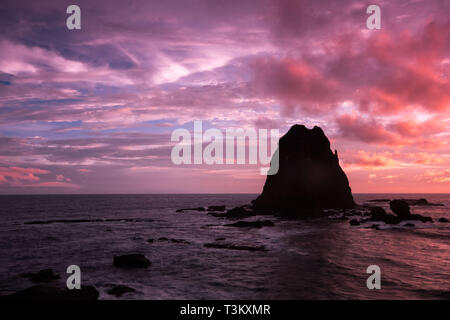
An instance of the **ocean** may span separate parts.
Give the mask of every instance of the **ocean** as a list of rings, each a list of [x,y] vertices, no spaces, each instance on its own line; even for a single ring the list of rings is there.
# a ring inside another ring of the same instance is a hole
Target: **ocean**
[[[271,220],[275,225],[259,228],[241,228],[224,226],[233,221],[213,216],[204,211],[175,212],[181,208],[217,205],[225,205],[230,208],[248,203],[258,195],[246,194],[206,194],[168,195],[0,195],[0,295],[6,295],[31,286],[32,282],[20,274],[51,268],[61,276],[58,285],[65,286],[66,268],[70,265],[78,265],[81,269],[81,285],[94,285],[100,293],[100,299],[450,299],[450,223],[438,223],[437,219],[444,217],[450,220],[450,194],[357,194],[353,196],[358,204],[372,203],[372,199],[424,198],[433,203],[440,203],[445,206],[411,206],[412,212],[431,216],[435,223],[415,223],[414,227],[386,227],[378,230],[362,226],[350,226],[349,221],[328,219],[284,220],[272,216],[254,217],[244,220]],[[142,253],[153,263],[147,269],[121,269],[113,266],[113,256],[130,253]],[[381,289],[368,290],[366,268],[371,265],[378,265],[381,271]],[[234,250],[223,248],[208,248],[203,244],[220,242],[235,245],[264,246],[265,251]],[[119,297],[107,293],[113,286],[120,284],[136,289]],[[388,203],[377,203],[382,206],[388,207]]]

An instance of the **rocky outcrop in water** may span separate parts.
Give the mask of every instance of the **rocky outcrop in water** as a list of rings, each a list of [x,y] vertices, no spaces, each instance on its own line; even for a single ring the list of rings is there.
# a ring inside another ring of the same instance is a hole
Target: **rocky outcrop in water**
[[[419,198],[421,199],[398,199],[405,202],[410,206],[444,206],[444,204],[436,203],[430,203],[427,199],[423,198]],[[373,200],[368,200],[368,202],[389,202],[392,200],[388,199],[371,199]]]
[[[350,223],[351,225],[356,226],[362,223],[370,221],[377,222],[383,222],[391,225],[398,224],[404,221],[412,221],[431,222],[433,221],[431,217],[424,216],[417,214],[411,214],[410,209],[408,203],[402,200],[392,200],[390,203],[390,207],[395,215],[389,214],[381,207],[372,207],[368,219],[363,219],[360,221],[353,219]],[[411,222],[404,225],[407,226],[415,226]]]
[[[30,279],[32,282],[39,283],[49,282],[55,280],[60,279],[60,276],[57,274],[51,269],[45,269],[38,272],[32,272],[21,274],[22,277]]]
[[[146,268],[151,265],[151,263],[144,255],[140,254],[126,254],[128,255],[115,256],[113,262],[114,266],[121,268]]]
[[[394,200],[390,201],[390,207],[393,213],[394,212],[399,218],[403,219],[406,219],[410,217],[411,215],[410,209],[408,204],[406,201],[400,200]]]
[[[264,246],[250,245],[241,245],[225,243],[207,243],[203,246],[207,248],[220,249],[240,250],[249,251],[267,251]]]
[[[303,216],[309,213],[314,213],[326,208],[341,209],[353,208],[355,205],[347,177],[339,164],[337,152],[333,153],[330,148],[330,142],[320,127],[309,129],[302,125],[295,125],[280,139],[277,151],[279,155],[279,169],[276,174],[267,176],[263,191],[253,203],[254,211],[259,212],[266,212],[275,211],[281,214],[292,214],[296,216]],[[275,156],[272,160],[271,167],[275,165]]]
[[[117,297],[119,297],[127,293],[136,291],[135,289],[124,285],[116,285],[109,290],[108,289],[108,294],[113,295]]]
[[[269,227],[274,226],[274,223],[272,221],[268,220],[259,220],[255,221],[239,221],[235,223],[231,224],[225,224],[225,226],[233,227],[246,228],[256,228]]]

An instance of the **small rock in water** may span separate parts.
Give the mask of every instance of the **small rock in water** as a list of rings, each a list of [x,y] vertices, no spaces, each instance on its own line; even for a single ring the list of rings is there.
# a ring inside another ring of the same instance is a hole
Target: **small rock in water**
[[[255,221],[239,221],[235,223],[231,224],[226,224],[225,226],[239,227],[246,228],[258,228],[270,226],[274,226],[274,224],[272,221],[268,220],[259,220]]]
[[[450,221],[448,219],[444,218],[439,218],[439,220],[438,221],[442,223],[447,223]]]
[[[146,241],[149,243],[153,243],[154,241],[155,240],[151,238]]]
[[[372,220],[374,220],[379,219],[380,221],[385,218],[385,217],[387,214],[385,210],[381,207],[372,207],[370,213]]]
[[[248,210],[246,206],[242,206],[240,207],[236,207],[229,210],[224,214],[225,217],[230,218],[240,218],[247,217],[252,215],[252,212]]]
[[[412,223],[407,223],[403,226],[410,227],[414,227],[416,226]]]
[[[205,208],[203,207],[198,207],[194,208],[184,208],[176,210],[176,212],[192,211],[205,211]]]
[[[350,225],[355,226],[359,226],[360,224],[360,222],[358,220],[354,219],[353,219],[349,221]]]
[[[51,281],[56,280],[61,278],[58,274],[54,273],[52,269],[45,269],[38,272],[33,273],[33,272],[21,274],[21,276],[27,278],[36,283],[50,282]]]
[[[191,243],[183,239],[170,239],[168,240],[174,243],[190,244]]]
[[[115,256],[113,262],[114,266],[122,268],[146,268],[151,265],[151,263],[144,255],[140,254],[126,254],[128,255]]]
[[[257,246],[239,245],[229,244],[211,243],[207,243],[203,246],[207,248],[224,249],[238,250],[255,251],[267,251],[264,246]]]
[[[411,215],[409,206],[407,202],[402,200],[394,200],[390,201],[390,207],[392,211],[393,212],[399,217],[403,219],[406,219]]]
[[[401,222],[401,218],[398,217],[390,214],[387,214],[385,210],[381,207],[373,207],[370,212],[371,216],[370,220],[373,221],[381,221],[386,223],[387,224],[396,224],[400,222]]]
[[[162,237],[157,240],[159,241],[166,241],[176,243],[180,243],[189,244],[191,243],[183,239],[171,239],[164,237]]]
[[[226,210],[226,206],[224,205],[220,205],[216,206],[209,206],[207,209],[207,211],[224,211]]]
[[[430,217],[424,216],[417,214],[413,214],[407,219],[410,220],[417,220],[423,222],[431,222],[434,220]]]
[[[133,292],[137,291],[133,288],[123,285],[116,285],[107,292],[111,295],[112,295],[120,297],[121,296],[126,293]]]
[[[54,286],[46,285],[37,285],[5,297],[5,299],[18,300],[98,300],[99,294],[95,287],[91,286],[81,286],[81,289],[70,290],[66,288],[62,288]]]

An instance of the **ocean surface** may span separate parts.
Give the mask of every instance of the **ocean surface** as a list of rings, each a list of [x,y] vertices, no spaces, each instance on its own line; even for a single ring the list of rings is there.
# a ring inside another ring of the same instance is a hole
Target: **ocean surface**
[[[5,295],[34,285],[29,279],[23,278],[20,274],[50,268],[61,275],[60,285],[65,286],[67,265],[80,265],[82,285],[95,285],[100,294],[100,299],[119,299],[107,292],[113,285],[124,284],[137,290],[123,295],[120,299],[450,299],[450,223],[414,223],[415,227],[388,227],[377,230],[362,226],[350,226],[348,221],[325,219],[299,220],[281,220],[272,216],[254,217],[245,220],[272,220],[276,226],[254,229],[224,226],[234,222],[199,211],[175,212],[180,208],[216,205],[225,205],[229,208],[249,203],[257,195],[72,195],[0,196],[0,295]],[[363,204],[372,199],[387,198],[426,198],[429,202],[445,204],[443,206],[413,206],[411,212],[431,216],[435,221],[443,216],[450,220],[450,194],[355,194],[357,204]],[[153,263],[148,269],[124,270],[113,266],[113,256],[127,253],[142,253]],[[369,290],[365,283],[370,275],[365,272],[369,265],[378,265],[381,270],[381,290]],[[217,242],[237,245],[264,246],[268,251],[244,251],[219,248],[205,248],[204,244]],[[389,203],[377,203],[387,208]]]

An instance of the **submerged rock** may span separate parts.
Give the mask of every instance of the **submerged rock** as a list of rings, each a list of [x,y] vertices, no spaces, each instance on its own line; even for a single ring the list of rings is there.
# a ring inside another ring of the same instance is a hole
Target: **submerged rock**
[[[203,246],[207,248],[224,249],[238,250],[253,251],[267,251],[264,246],[257,246],[239,245],[223,243],[207,243]]]
[[[146,268],[151,265],[151,263],[144,255],[140,254],[126,254],[128,255],[115,256],[113,262],[114,266],[122,268]]]
[[[119,297],[126,293],[133,292],[137,291],[133,288],[123,285],[117,285],[115,286],[109,290],[108,289],[108,294],[113,295]]]
[[[176,212],[192,211],[206,211],[204,207],[197,207],[195,208],[187,208],[177,209]]]
[[[74,289],[70,290],[66,288],[62,288],[54,286],[46,285],[36,285],[21,291],[19,291],[9,296],[5,297],[5,299],[20,300],[98,300],[99,294],[95,287],[91,286],[81,286],[81,289]]]
[[[21,274],[21,276],[27,278],[36,283],[50,282],[51,281],[56,280],[61,278],[58,274],[54,273],[52,269],[45,269],[38,272],[33,272]]]
[[[411,216],[407,219],[405,220],[415,220],[423,222],[433,222],[433,219],[430,217],[424,216],[417,214],[411,214]]]
[[[309,129],[302,125],[295,125],[279,140],[279,147],[276,152],[279,157],[279,171],[273,175],[268,175],[262,193],[252,202],[256,212],[266,212],[274,210],[281,214],[303,216],[307,213],[321,212],[321,209],[347,209],[355,206],[348,180],[339,163],[337,152],[333,153],[330,149],[330,142],[320,127]],[[276,155],[273,156],[270,170],[276,170]]]
[[[235,223],[231,224],[226,224],[225,226],[237,227],[246,228],[259,228],[263,227],[274,226],[274,224],[272,221],[268,220],[259,220],[255,221],[239,221]]]
[[[241,207],[236,207],[229,210],[224,214],[221,216],[228,218],[243,218],[248,217],[253,215],[253,213],[249,207],[247,206],[239,206]]]
[[[191,243],[186,240],[182,239],[171,239],[164,237],[162,237],[157,240],[159,241],[164,241],[176,243],[190,244]]]
[[[221,212],[226,210],[226,206],[224,205],[219,205],[215,206],[208,206],[207,211],[219,211]]]

